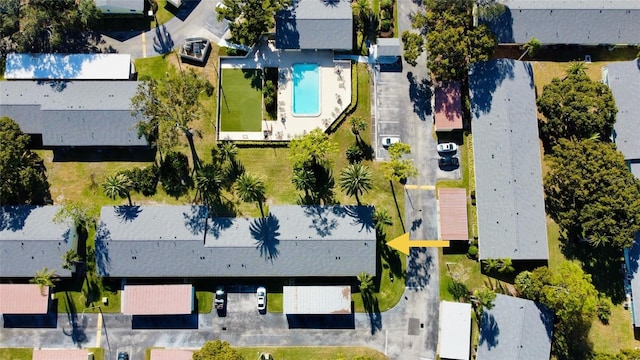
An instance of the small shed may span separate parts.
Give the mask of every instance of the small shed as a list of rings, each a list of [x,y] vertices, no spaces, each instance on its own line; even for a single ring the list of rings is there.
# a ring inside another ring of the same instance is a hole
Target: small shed
[[[89,349],[34,349],[32,359],[35,360],[87,360],[89,357]]]
[[[462,107],[461,103],[462,99],[461,88],[460,82],[454,81],[444,82],[435,88],[434,94],[435,100],[435,110],[434,115],[436,131],[443,132],[448,131],[459,130],[463,128],[462,113]]]
[[[125,285],[122,297],[122,313],[128,315],[188,315],[192,313],[194,306],[194,290],[192,285],[188,284],[180,284],[178,285]]]
[[[467,303],[462,303],[443,301],[440,304],[439,337],[439,355],[441,359],[460,360],[468,360],[470,352],[471,320],[471,304]]]
[[[402,54],[402,48],[401,43],[399,38],[377,38],[376,40],[375,55],[376,61],[380,63],[392,63],[398,60],[398,59]]]
[[[469,240],[467,208],[467,200],[466,189],[462,188],[440,188],[438,191],[438,198],[440,229],[440,238],[448,240]]]
[[[350,286],[283,286],[283,303],[284,313],[288,315],[322,315],[345,314],[351,314],[351,291]]]
[[[151,349],[150,354],[150,360],[191,360],[193,355],[193,350],[179,349]]]
[[[16,314],[14,315],[38,314],[42,315],[48,313],[49,299],[49,287],[44,285],[41,289],[38,284],[0,284],[0,314]]]

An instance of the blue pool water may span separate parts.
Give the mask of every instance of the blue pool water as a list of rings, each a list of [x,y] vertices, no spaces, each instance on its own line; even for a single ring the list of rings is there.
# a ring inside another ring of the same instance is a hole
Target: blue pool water
[[[319,66],[316,64],[293,64],[293,114],[300,116],[315,116],[320,114],[320,99]]]

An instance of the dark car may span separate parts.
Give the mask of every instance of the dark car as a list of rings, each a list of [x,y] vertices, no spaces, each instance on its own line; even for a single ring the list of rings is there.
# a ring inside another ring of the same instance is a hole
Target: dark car
[[[440,157],[438,161],[439,167],[442,168],[455,168],[459,167],[459,159],[456,157]]]
[[[129,354],[126,352],[119,352],[118,355],[117,360],[129,360]]]

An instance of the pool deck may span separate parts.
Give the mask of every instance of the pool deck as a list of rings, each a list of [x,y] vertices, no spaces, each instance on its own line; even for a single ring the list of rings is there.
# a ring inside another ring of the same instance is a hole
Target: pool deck
[[[277,104],[277,120],[262,120],[262,132],[219,132],[218,136],[219,140],[287,141],[296,137],[304,135],[316,128],[326,130],[351,103],[351,65],[349,60],[334,60],[332,51],[321,50],[283,51],[276,49],[273,42],[264,40],[258,45],[245,57],[221,57],[220,62],[220,68],[255,69],[260,69],[268,67],[278,67],[279,73]],[[299,63],[313,63],[319,65],[320,99],[320,113],[315,116],[297,116],[293,114],[293,89],[292,66]]]

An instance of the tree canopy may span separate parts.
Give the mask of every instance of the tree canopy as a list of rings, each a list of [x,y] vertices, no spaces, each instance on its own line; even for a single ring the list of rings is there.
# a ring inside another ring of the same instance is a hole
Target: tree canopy
[[[591,353],[587,337],[591,322],[595,315],[598,302],[598,292],[592,284],[590,275],[583,272],[582,268],[575,262],[564,261],[554,272],[546,267],[537,268],[533,272],[525,271],[520,273],[515,280],[516,290],[524,297],[541,303],[553,310],[555,315],[552,351],[559,359],[573,359],[584,358],[585,354]]]
[[[200,94],[204,91],[210,96],[213,92],[212,85],[202,75],[191,69],[185,72],[178,72],[175,67],[170,67],[165,79],[152,79],[141,82],[138,86],[137,92],[131,100],[133,111],[141,114],[144,118],[138,124],[138,136],[144,136],[158,147],[160,151],[168,151],[177,144],[179,135],[185,136],[190,146],[194,169],[198,169],[200,165],[199,158],[194,146],[193,139],[195,132],[191,129],[190,124],[204,115],[204,110],[199,101]]]
[[[223,5],[216,8],[218,22],[224,19],[229,20],[229,29],[232,35],[231,42],[248,46],[253,46],[259,39],[261,35],[274,27],[276,12],[289,6],[289,0],[222,0]]]
[[[418,176],[418,171],[412,160],[403,158],[403,156],[411,153],[410,145],[398,142],[391,145],[388,150],[390,158],[390,161],[383,163],[381,167],[385,178],[390,181],[396,181],[401,182],[410,177]]]
[[[236,349],[232,348],[228,342],[217,339],[213,341],[207,341],[201,349],[194,352],[192,358],[194,360],[243,360],[243,357]]]
[[[30,138],[20,130],[18,124],[8,117],[0,117],[0,205],[10,205],[27,204],[42,205],[50,202],[49,186],[43,161],[39,156],[28,149]]]
[[[538,110],[544,117],[541,126],[541,135],[546,144],[553,146],[562,138],[580,139],[589,138],[595,135],[602,139],[609,139],[614,124],[617,110],[613,96],[608,86],[597,81],[591,80],[584,71],[584,65],[580,66],[573,64],[568,70],[567,76],[562,79],[554,78],[551,83],[544,86],[542,94],[537,101]]]
[[[473,26],[472,13],[474,0],[426,0],[426,13],[414,16],[412,26],[422,32],[426,31],[426,39],[425,44],[428,60],[428,66],[433,75],[440,80],[459,80],[465,77],[468,72],[469,65],[478,61],[488,61],[497,45],[497,41],[495,37],[486,25]],[[411,40],[405,43],[405,58],[414,62],[421,52],[421,41],[416,41],[415,36],[403,35],[403,39]]]
[[[586,240],[595,246],[606,245],[621,249],[631,245],[635,233],[640,231],[640,180],[636,179],[628,169],[621,153],[611,144],[590,139],[573,142],[562,138],[549,158],[550,169],[544,179],[544,188],[546,196],[546,206],[551,217],[572,237]]]

